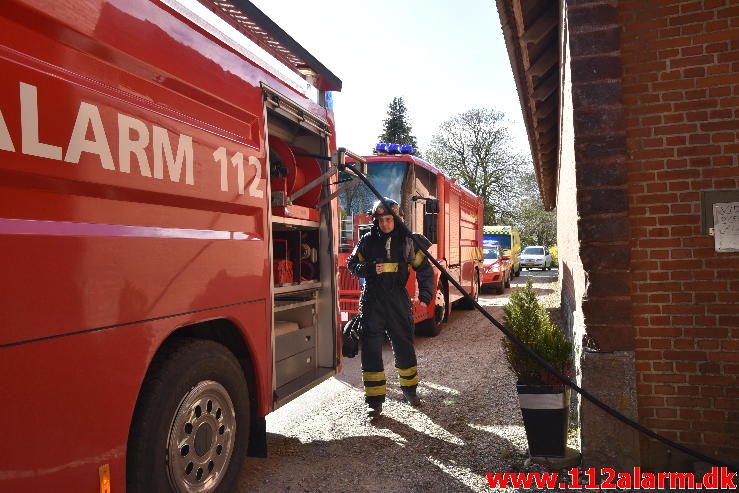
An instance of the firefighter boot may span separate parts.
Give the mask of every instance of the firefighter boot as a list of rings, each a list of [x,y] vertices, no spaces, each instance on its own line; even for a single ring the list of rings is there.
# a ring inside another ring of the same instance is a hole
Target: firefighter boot
[[[404,397],[403,401],[409,404],[414,407],[418,407],[421,406],[421,402],[420,398],[417,394],[416,390],[416,386],[408,387],[403,386],[401,388]]]
[[[375,418],[380,416],[382,411],[382,402],[380,401],[369,401],[368,403],[369,407],[368,416],[371,418]]]

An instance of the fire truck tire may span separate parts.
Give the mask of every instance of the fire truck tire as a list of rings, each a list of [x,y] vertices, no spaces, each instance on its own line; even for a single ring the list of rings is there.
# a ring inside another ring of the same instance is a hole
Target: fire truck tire
[[[156,356],[150,368],[138,399],[129,436],[127,455],[127,491],[131,493],[152,492],[232,492],[246,456],[250,430],[250,405],[248,387],[238,360],[225,346],[209,340],[183,339],[171,344]]]
[[[480,280],[480,276],[479,271],[476,270],[474,276],[472,297],[476,303],[479,299],[479,295],[481,287]],[[475,308],[475,305],[467,300],[467,298],[464,298],[458,302],[461,309],[467,310],[471,310]]]
[[[439,281],[436,292],[436,297],[434,313],[433,317],[425,320],[416,325],[415,331],[417,335],[429,337],[436,337],[441,331],[441,325],[446,318],[446,314],[447,308],[446,304],[448,299],[443,284]]]

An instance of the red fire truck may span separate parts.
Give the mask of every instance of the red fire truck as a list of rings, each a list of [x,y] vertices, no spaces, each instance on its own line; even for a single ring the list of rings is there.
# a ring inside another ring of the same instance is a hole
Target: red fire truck
[[[337,200],[330,200],[334,180],[324,179],[338,168],[322,158],[336,149],[330,93],[341,89],[341,81],[254,6],[243,0],[204,0],[199,4],[177,0],[4,0],[0,9],[0,174],[0,364],[3,430],[0,451],[0,492],[232,491],[246,455],[265,453],[265,414],[333,375],[338,367],[336,261],[338,242]]]
[[[482,258],[483,201],[452,178],[446,176],[432,164],[412,155],[412,148],[395,144],[378,144],[375,155],[366,156],[368,176],[380,193],[398,202],[405,222],[411,231],[424,234],[432,243],[429,251],[476,300],[480,290],[480,273]],[[339,209],[341,223],[339,257],[340,275],[340,318],[345,321],[358,312],[358,302],[361,291],[361,280],[350,274],[346,266],[346,260],[361,236],[371,225],[371,218],[367,213],[376,198],[368,188],[357,179],[350,183],[341,184],[344,188],[340,195]],[[425,308],[417,301],[418,289],[415,274],[412,270],[406,287],[412,300],[416,332],[422,335],[437,336],[443,322],[447,321],[452,305],[458,304],[465,308],[472,308],[457,289],[443,279],[439,272],[435,272],[436,280],[434,303]]]

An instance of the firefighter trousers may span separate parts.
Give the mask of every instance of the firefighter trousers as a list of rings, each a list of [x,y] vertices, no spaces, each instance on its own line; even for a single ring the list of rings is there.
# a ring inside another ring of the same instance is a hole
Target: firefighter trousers
[[[416,352],[413,344],[414,336],[414,328],[410,300],[405,288],[381,291],[364,305],[362,310],[363,316],[361,348],[362,371],[366,402],[384,402],[386,393],[386,381],[382,353],[382,347],[386,334],[390,340],[401,387],[411,388],[415,389],[418,383]]]

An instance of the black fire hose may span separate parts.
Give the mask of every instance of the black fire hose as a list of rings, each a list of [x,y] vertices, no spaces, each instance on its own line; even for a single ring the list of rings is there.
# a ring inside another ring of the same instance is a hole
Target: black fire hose
[[[517,346],[525,352],[540,365],[562,382],[604,411],[627,425],[664,444],[702,461],[719,467],[723,466],[733,471],[739,471],[739,466],[731,463],[714,458],[675,442],[638,423],[609,406],[572,381],[544,360],[535,352],[527,346],[514,335],[502,324],[480,306],[444,268],[412,234],[412,233],[398,215],[392,211],[390,204],[385,203],[384,198],[365,175],[352,164],[345,164],[346,168],[350,169],[356,176],[360,178],[393,216],[396,226],[400,226],[412,239],[414,243],[451,284],[463,294],[466,300],[470,303]]]

